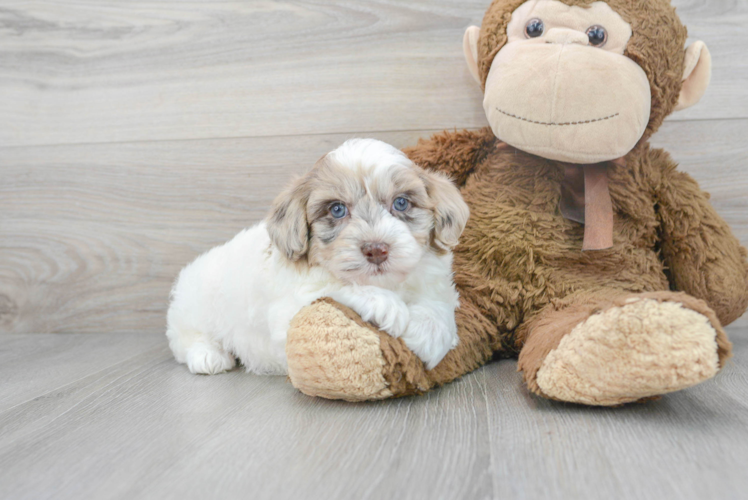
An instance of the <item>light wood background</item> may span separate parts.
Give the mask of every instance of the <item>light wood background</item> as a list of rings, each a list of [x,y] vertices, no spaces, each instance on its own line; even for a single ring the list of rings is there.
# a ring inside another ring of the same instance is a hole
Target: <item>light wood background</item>
[[[171,359],[162,335],[169,288],[179,269],[194,257],[262,218],[279,187],[348,137],[371,135],[401,147],[442,129],[479,128],[486,124],[479,91],[462,61],[461,36],[468,24],[479,24],[489,0],[282,1],[158,0],[0,0],[0,498],[353,498],[741,498],[748,490],[744,468],[748,458],[748,337],[746,316],[729,331],[736,344],[736,358],[716,380],[653,403],[605,410],[558,404],[528,396],[511,360],[493,364],[424,397],[353,406],[303,397],[281,378],[255,377],[236,372],[216,377],[193,377]],[[748,235],[748,0],[675,0],[692,38],[706,40],[715,62],[712,85],[700,105],[671,117],[652,142],[667,149],[712,195],[712,201],[745,245]]]
[[[479,24],[488,0],[360,1],[150,1],[94,0],[52,1],[0,0],[0,332],[163,332],[169,287],[180,268],[194,257],[262,218],[272,198],[291,176],[308,168],[320,155],[352,136],[373,136],[403,146],[441,129],[485,126],[480,93],[462,59],[461,38],[465,26]],[[681,1],[679,10],[693,38],[706,40],[714,56],[714,81],[702,103],[669,119],[653,142],[668,149],[713,195],[714,203],[744,243],[748,243],[748,58],[747,1]]]

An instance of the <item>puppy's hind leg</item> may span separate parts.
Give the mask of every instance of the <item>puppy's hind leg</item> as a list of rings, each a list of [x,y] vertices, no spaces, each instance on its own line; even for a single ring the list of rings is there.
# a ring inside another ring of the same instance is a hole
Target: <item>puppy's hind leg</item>
[[[180,331],[170,328],[167,332],[170,347],[176,358],[180,363],[185,363],[190,371],[195,374],[218,374],[232,369],[236,363],[236,359],[208,335],[198,332],[188,332]]]
[[[218,374],[230,370],[234,367],[236,362],[233,356],[215,344],[202,342],[197,342],[187,350],[186,361],[188,368],[192,373],[199,374]]]

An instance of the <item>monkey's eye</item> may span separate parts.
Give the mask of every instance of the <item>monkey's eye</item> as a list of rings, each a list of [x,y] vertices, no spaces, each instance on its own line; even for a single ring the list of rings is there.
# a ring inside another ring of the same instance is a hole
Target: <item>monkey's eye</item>
[[[393,203],[393,209],[401,212],[407,210],[410,204],[408,200],[406,198],[400,197],[396,199],[395,199]]]
[[[608,36],[606,31],[604,27],[595,25],[587,29],[587,33],[590,45],[597,47],[602,47],[607,41]]]
[[[348,214],[348,210],[344,203],[336,202],[330,206],[330,213],[333,218],[339,219],[344,217]]]
[[[543,21],[537,18],[529,20],[526,25],[525,30],[525,34],[527,38],[536,38],[542,36],[544,32],[544,25]]]

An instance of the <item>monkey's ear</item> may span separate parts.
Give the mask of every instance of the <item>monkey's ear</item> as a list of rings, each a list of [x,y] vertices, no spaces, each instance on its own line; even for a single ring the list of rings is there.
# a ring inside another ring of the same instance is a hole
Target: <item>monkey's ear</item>
[[[460,193],[459,189],[445,176],[436,172],[423,170],[420,175],[425,185],[429,197],[434,204],[434,243],[437,247],[447,250],[456,246],[468,220],[470,212]]]
[[[480,34],[480,28],[476,26],[470,26],[465,32],[463,40],[463,50],[470,73],[480,85],[481,81],[478,68],[478,41]]]
[[[308,252],[308,223],[306,213],[306,207],[309,195],[306,177],[295,181],[290,187],[285,190],[275,199],[270,213],[266,220],[267,231],[273,244],[285,254],[289,260],[297,261]]]
[[[675,111],[683,110],[697,103],[704,94],[710,82],[711,76],[711,57],[708,49],[702,41],[696,41],[685,50],[685,65],[682,88]]]

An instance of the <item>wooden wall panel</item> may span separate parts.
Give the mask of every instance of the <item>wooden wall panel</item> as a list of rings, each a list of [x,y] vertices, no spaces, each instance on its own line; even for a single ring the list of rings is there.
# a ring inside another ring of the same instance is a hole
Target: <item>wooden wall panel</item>
[[[294,1],[200,2],[95,0],[49,1],[3,0],[0,19],[0,146],[165,140],[478,127],[485,125],[479,90],[467,72],[460,47],[465,27],[479,22],[489,2],[485,0]],[[693,38],[706,40],[714,57],[714,83],[702,104],[672,119],[748,118],[748,57],[744,54],[748,41],[746,1],[676,0],[676,5]]]
[[[205,2],[87,0],[55,1],[4,0],[0,5],[0,332],[85,332],[162,331],[169,287],[180,267],[205,250],[231,237],[238,229],[261,219],[274,195],[287,180],[348,137],[372,135],[402,146],[436,130],[484,126],[480,92],[465,69],[460,40],[465,26],[480,22],[488,0]],[[748,240],[748,188],[744,169],[748,131],[748,30],[748,1],[676,0],[693,38],[705,39],[711,47],[715,66],[711,90],[699,105],[671,118],[656,137],[714,195],[713,201],[745,244]]]

